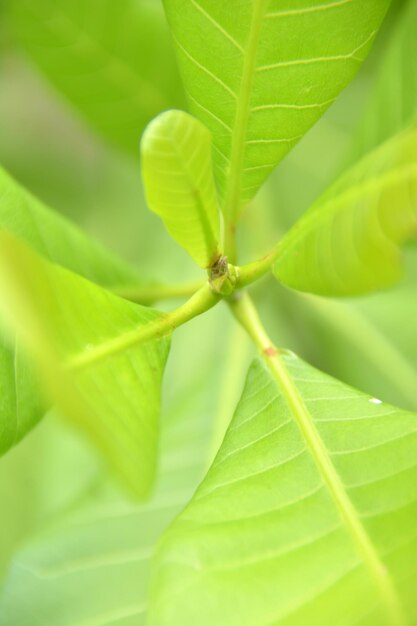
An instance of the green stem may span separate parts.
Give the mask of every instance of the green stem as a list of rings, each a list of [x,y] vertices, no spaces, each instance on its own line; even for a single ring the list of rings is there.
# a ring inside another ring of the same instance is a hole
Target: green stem
[[[259,0],[253,4],[250,29],[244,54],[242,74],[239,92],[237,96],[237,105],[231,140],[231,147],[230,170],[225,198],[225,215],[231,224],[236,223],[240,207],[240,203],[242,176],[245,152],[245,142],[250,111],[250,101],[256,62],[256,54],[262,23],[262,19],[266,6],[266,0]]]
[[[168,299],[172,299],[192,296],[196,291],[202,287],[205,282],[200,280],[192,282],[168,284],[154,284],[117,288],[112,291],[117,295],[128,300],[141,304],[151,304],[154,302]]]
[[[256,281],[270,271],[272,265],[277,258],[280,252],[280,240],[271,250],[260,259],[242,266],[238,268],[238,273],[237,288],[243,288]]]
[[[385,607],[390,626],[405,626],[406,622],[395,588],[384,564],[380,558],[361,520],[359,515],[344,486],[316,427],[313,419],[279,352],[272,343],[260,320],[257,310],[247,294],[240,297],[230,303],[235,316],[245,329],[256,345],[264,360],[287,402],[296,423],[302,435],[320,473],[333,499],[341,518],[350,534],[358,552],[372,579],[379,594],[381,603]]]
[[[225,215],[224,220],[224,250],[228,260],[230,264],[235,264],[237,260],[236,245],[236,224],[232,221]]]
[[[116,295],[134,302],[148,305],[161,300],[172,299],[191,296],[199,290],[204,285],[204,281],[194,281],[194,282],[170,284],[152,284],[148,285],[116,288],[112,290]],[[260,259],[242,266],[236,266],[238,279],[237,277],[236,289],[241,289],[255,282],[267,273],[278,256],[280,251],[280,241],[271,250]],[[234,245],[234,239],[232,238],[229,243]]]
[[[66,369],[80,369],[92,365],[98,361],[130,348],[136,345],[153,339],[160,338],[170,333],[178,327],[213,307],[220,300],[220,296],[214,293],[209,284],[205,283],[195,294],[180,307],[169,313],[163,314],[145,325],[109,340],[87,351],[77,355],[68,360],[66,364]]]
[[[251,22],[247,43],[244,52],[242,74],[239,92],[237,96],[236,112],[231,139],[230,169],[224,203],[225,227],[225,253],[228,257],[230,263],[236,263],[235,236],[237,222],[241,205],[242,170],[244,165],[245,147],[245,142],[250,111],[250,101],[256,62],[256,55],[263,16],[266,6],[266,0],[259,0],[253,3]]]

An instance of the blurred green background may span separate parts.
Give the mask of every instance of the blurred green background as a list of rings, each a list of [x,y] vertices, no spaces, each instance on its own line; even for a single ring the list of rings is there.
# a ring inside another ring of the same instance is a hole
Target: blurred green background
[[[139,156],[140,129],[125,148],[124,141],[111,141],[51,82],[27,50],[27,42],[14,12],[27,10],[27,2],[4,0],[0,5],[0,163],[20,182],[56,211],[65,215],[111,249],[138,267],[142,275],[168,282],[196,279],[201,275],[186,254],[169,238],[158,218],[146,209],[141,182]],[[378,397],[415,410],[417,338],[409,311],[416,310],[417,253],[412,248],[406,252],[406,279],[392,291],[342,303],[301,296],[280,287],[273,279],[266,279],[253,290],[274,340],[327,372]],[[252,260],[268,249],[311,203],[357,151],[364,133],[361,119],[371,105],[379,72],[383,69],[384,53],[408,3],[396,0],[373,50],[359,75],[315,127],[287,157],[249,207],[245,210],[239,235],[242,261]],[[123,499],[112,485],[110,502],[101,494],[103,475],[102,463],[79,435],[51,413],[27,438],[0,461],[0,496],[3,508],[0,523],[0,575],[6,577],[12,557],[28,542],[35,546],[46,526],[57,524],[89,497],[99,506]],[[164,385],[164,425],[177,422],[198,425],[200,445],[197,462],[191,463],[197,481],[212,454],[234,409],[252,352],[242,333],[234,328],[226,307],[219,307],[201,319],[197,319],[176,333]],[[167,102],[175,107],[184,99],[177,82],[172,78]],[[166,58],[171,57],[167,32]],[[162,303],[161,307],[168,309],[177,303]]]

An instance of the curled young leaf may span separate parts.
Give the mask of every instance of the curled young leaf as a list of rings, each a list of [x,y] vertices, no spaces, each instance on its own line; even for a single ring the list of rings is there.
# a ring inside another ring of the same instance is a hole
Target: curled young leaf
[[[167,229],[172,236],[193,258],[203,268],[211,267],[220,256],[219,247],[220,230],[219,221],[219,212],[212,171],[210,134],[203,124],[185,112],[174,110],[170,110],[161,114],[150,123],[142,137],[141,148],[143,178],[149,207],[162,218]]]
[[[390,286],[400,279],[402,271],[400,245],[417,236],[417,129],[411,128],[390,140],[374,151],[340,177],[313,205],[283,239],[279,255],[274,267],[275,276],[285,284],[298,290],[333,296],[355,295]]]

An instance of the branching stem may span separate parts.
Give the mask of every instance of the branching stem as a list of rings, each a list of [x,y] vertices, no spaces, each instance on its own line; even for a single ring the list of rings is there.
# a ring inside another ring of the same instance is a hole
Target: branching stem
[[[238,267],[238,273],[237,288],[242,288],[247,286],[256,281],[270,271],[272,265],[277,258],[280,252],[280,240],[271,250],[260,259],[245,265]]]
[[[169,313],[164,314],[145,325],[116,337],[71,358],[66,364],[66,369],[80,369],[93,364],[100,360],[127,349],[137,344],[167,335],[183,324],[213,307],[223,297],[221,293],[215,293],[214,285],[209,282],[202,283],[189,283],[173,285],[152,285],[132,290],[120,290],[117,294],[128,299],[144,303],[164,298],[179,297],[193,291],[193,295],[181,306]],[[238,268],[231,266],[232,270],[236,270],[236,282],[234,290],[244,287],[257,280],[267,272],[278,253],[278,245],[273,250],[259,260]]]
[[[209,283],[205,283],[194,295],[181,306],[169,313],[163,314],[147,324],[103,343],[70,359],[66,364],[67,369],[78,370],[91,365],[98,361],[128,349],[138,344],[168,335],[178,327],[208,310],[218,303],[221,297],[213,292]]]
[[[168,284],[152,284],[148,285],[117,288],[113,290],[116,295],[136,303],[149,305],[155,302],[163,300],[190,297],[199,289],[203,286],[204,281],[200,280],[199,281]]]
[[[168,284],[160,284],[126,287],[113,290],[116,295],[137,303],[148,305],[158,301],[192,296],[204,286],[205,281],[200,280],[192,282]],[[234,266],[236,273],[236,279],[235,290],[246,287],[263,277],[271,268],[271,266],[278,256],[280,249],[280,241],[270,251],[261,258],[250,263],[240,266]]]

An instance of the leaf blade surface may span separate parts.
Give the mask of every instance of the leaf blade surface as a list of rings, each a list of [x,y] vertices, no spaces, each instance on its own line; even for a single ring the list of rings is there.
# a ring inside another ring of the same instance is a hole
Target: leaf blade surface
[[[88,237],[72,223],[52,211],[20,185],[4,170],[0,168],[0,227],[25,242],[40,254],[50,261],[67,268],[103,286],[111,288],[141,284],[145,282],[134,269]],[[45,402],[40,393],[36,375],[24,351],[17,341],[10,342],[0,338],[0,357],[3,386],[0,416],[1,425],[0,446],[0,453],[4,453],[21,440],[23,436],[35,426],[45,412]]]
[[[1,234],[1,283],[3,320],[27,347],[38,366],[51,401],[86,433],[104,455],[108,463],[132,494],[139,498],[148,492],[155,475],[161,381],[169,349],[169,338],[158,338],[109,355],[80,370],[69,371],[66,365],[71,359],[103,345],[123,334],[136,330],[159,317],[159,312],[123,300],[69,271],[46,262],[17,240],[8,235]]]
[[[292,356],[286,356],[285,365],[292,381],[280,387],[272,371],[258,361],[252,365],[242,397],[222,447],[211,469],[189,505],[166,533],[160,545],[154,577],[151,616],[151,626],[166,626],[180,622],[186,626],[191,623],[250,626],[265,624],[300,626],[307,623],[339,623],[344,626],[360,623],[364,626],[413,623],[416,613],[411,591],[416,575],[414,564],[417,547],[414,526],[417,496],[415,487],[417,415],[388,406],[325,375]],[[358,532],[364,532],[370,543],[370,550],[386,569],[374,570]],[[310,442],[296,406],[297,401],[305,405],[308,428],[317,431]],[[355,530],[344,515],[349,506],[359,525]],[[330,487],[335,475],[343,487],[336,498]],[[381,583],[390,587],[391,598],[380,588]],[[324,456],[313,449],[316,445],[324,447]],[[325,458],[331,463],[331,470],[322,467]],[[350,504],[336,502],[347,497]]]
[[[231,217],[236,217],[243,204],[250,200],[275,166],[315,122],[352,78],[363,61],[388,6],[388,2],[370,2],[365,4],[349,0],[324,3],[312,0],[292,6],[280,0],[216,3],[209,0],[165,0],[166,10],[176,44],[180,66],[191,110],[213,133],[215,172],[224,211]]]
[[[161,217],[170,234],[194,259],[203,268],[211,267],[220,255],[219,248],[220,231],[218,207],[212,172],[211,155],[211,135],[200,122],[184,112],[171,110],[163,113],[153,120],[146,130],[141,140],[142,171],[147,199],[150,208]]]
[[[287,285],[303,291],[309,291],[323,295],[355,295],[390,286],[400,279],[402,271],[400,246],[417,236],[417,131],[412,128],[388,141],[368,155],[344,174],[318,199],[301,219],[283,238],[281,252],[274,266],[275,276]]]

